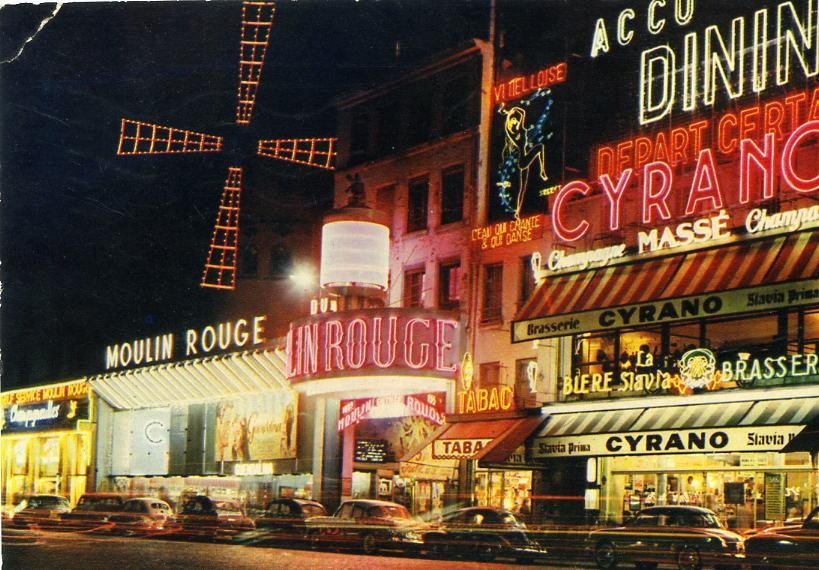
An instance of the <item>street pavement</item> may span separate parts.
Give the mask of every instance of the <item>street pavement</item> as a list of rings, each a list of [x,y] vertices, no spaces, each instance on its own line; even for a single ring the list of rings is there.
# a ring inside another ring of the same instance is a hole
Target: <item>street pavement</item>
[[[102,537],[79,533],[17,532],[3,530],[2,543],[2,567],[10,570],[59,568],[72,569],[112,568],[117,570],[186,568],[275,569],[343,570],[395,569],[488,570],[494,569],[575,568],[580,566],[526,565],[507,563],[483,563],[460,560],[434,560],[396,555],[366,556],[362,554],[263,547],[253,547],[229,544],[109,537]]]

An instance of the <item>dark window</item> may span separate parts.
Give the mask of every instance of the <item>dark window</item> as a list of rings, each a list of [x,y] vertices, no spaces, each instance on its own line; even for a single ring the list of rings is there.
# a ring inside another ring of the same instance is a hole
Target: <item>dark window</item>
[[[502,314],[501,308],[502,304],[502,279],[503,267],[501,263],[484,266],[484,280],[483,295],[482,318],[483,322],[488,322],[501,320]]]
[[[494,386],[498,386],[501,384],[500,371],[501,370],[499,362],[493,362],[489,363],[483,363],[479,365],[479,383],[482,388],[489,388]]]
[[[241,271],[243,276],[248,277],[254,277],[257,275],[258,267],[258,250],[256,246],[251,244],[243,250],[241,261]]]
[[[427,92],[413,94],[409,99],[410,109],[409,116],[410,120],[407,126],[407,132],[409,139],[409,145],[415,145],[425,142],[430,139],[431,132],[432,112],[432,107],[431,94]]]
[[[351,158],[360,158],[366,155],[368,151],[370,122],[369,117],[365,114],[359,114],[353,117],[351,129],[350,154]]]
[[[269,278],[284,278],[290,273],[291,267],[291,251],[283,244],[275,244],[271,247],[267,272]]]
[[[406,272],[404,278],[404,288],[403,303],[405,307],[423,307],[423,301],[424,271],[421,269]]]
[[[531,265],[531,255],[521,258],[521,278],[520,297],[519,301],[521,306],[528,300],[534,291],[536,284],[535,277]]]
[[[376,194],[376,209],[387,214],[389,223],[391,226],[393,222],[393,215],[395,191],[395,186],[388,186],[378,190]]]
[[[443,134],[448,134],[464,130],[472,126],[475,118],[473,111],[475,107],[476,91],[473,87],[470,75],[459,75],[449,81],[444,89],[445,97],[443,108]]]
[[[464,172],[463,165],[443,171],[442,177],[441,202],[441,224],[446,224],[462,220],[463,216],[464,192]]]
[[[441,264],[439,271],[439,307],[443,309],[454,309],[459,307],[461,296],[460,290],[461,280],[461,269],[460,262]]]
[[[407,231],[410,232],[426,229],[427,225],[428,197],[428,179],[425,177],[413,179],[409,182],[408,191],[408,212]]]
[[[400,131],[399,127],[400,115],[400,107],[397,102],[379,109],[378,114],[378,152],[383,153],[389,153],[394,151],[400,147]]]

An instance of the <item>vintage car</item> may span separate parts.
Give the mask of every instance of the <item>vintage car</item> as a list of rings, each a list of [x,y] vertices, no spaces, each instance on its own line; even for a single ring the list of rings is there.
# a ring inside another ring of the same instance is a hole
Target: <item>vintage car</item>
[[[69,512],[71,508],[68,499],[60,495],[36,494],[23,499],[10,513],[10,519],[6,524],[11,528],[24,528],[37,527],[42,528],[55,527],[59,525],[61,515]]]
[[[106,529],[113,534],[147,534],[172,528],[175,524],[175,518],[172,509],[168,503],[159,499],[148,497],[128,499],[124,504],[121,512],[109,516],[108,521],[112,525]]]
[[[271,501],[263,515],[255,520],[256,534],[259,539],[288,541],[295,542],[308,540],[307,520],[314,517],[327,516],[327,511],[321,503],[309,500],[288,498],[282,498]]]
[[[254,521],[247,517],[243,509],[237,502],[213,499],[207,496],[197,495],[186,500],[177,518],[177,528],[175,532],[184,536],[193,538],[197,537],[214,539],[231,538],[241,532],[255,529]]]
[[[633,563],[642,568],[656,568],[659,563],[672,563],[682,570],[698,570],[706,565],[722,568],[739,568],[745,563],[744,540],[740,535],[724,529],[714,513],[708,509],[684,506],[658,506],[643,509],[621,526],[596,530],[590,533],[587,544],[597,566],[603,570],[610,570],[621,564]]]
[[[546,551],[533,540],[524,523],[518,520],[511,512],[501,509],[485,507],[461,508],[444,516],[437,528],[424,534],[424,545],[433,554],[446,557],[453,555],[473,557],[486,562],[500,556],[516,558],[520,561],[530,561],[546,555]]]
[[[342,548],[354,548],[363,550],[367,554],[374,554],[381,550],[419,551],[423,548],[423,533],[430,528],[414,518],[404,506],[396,503],[384,501],[355,499],[343,502],[332,517],[317,517],[306,520],[311,546],[315,548],[327,545]]]
[[[67,530],[87,530],[94,529],[107,524],[109,517],[121,511],[128,497],[122,495],[109,493],[86,493],[81,496],[76,506],[70,512],[61,514],[61,527]]]
[[[746,556],[753,570],[768,570],[793,567],[816,568],[819,564],[819,507],[816,507],[801,524],[789,526],[766,529],[746,539]]]

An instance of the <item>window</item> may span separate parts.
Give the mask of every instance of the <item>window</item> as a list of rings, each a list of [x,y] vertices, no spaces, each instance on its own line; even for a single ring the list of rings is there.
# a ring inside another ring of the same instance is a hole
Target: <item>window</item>
[[[427,177],[424,177],[411,180],[408,187],[408,210],[407,231],[411,232],[426,229],[427,225],[428,197],[428,181]]]
[[[404,278],[404,290],[403,301],[404,307],[423,307],[423,295],[424,273],[423,269],[406,271]]]
[[[444,171],[442,175],[441,202],[441,224],[446,224],[456,222],[462,220],[463,216],[464,192],[464,170],[463,166],[457,166]]]
[[[503,267],[501,263],[497,263],[484,266],[484,285],[483,289],[482,322],[500,321],[502,317],[501,302],[502,304],[502,279]]]
[[[354,505],[352,512],[352,519],[362,519],[366,518],[367,514],[364,507],[360,505]]]
[[[450,80],[444,89],[445,97],[443,108],[443,135],[464,130],[472,126],[475,122],[474,111],[475,107],[476,91],[473,87],[471,77],[465,74],[461,74]]]
[[[400,113],[401,109],[398,103],[393,103],[378,110],[378,131],[377,135],[378,145],[378,152],[389,153],[394,151],[400,147],[400,131],[399,127]]]
[[[529,299],[534,291],[536,284],[535,277],[531,265],[532,256],[530,255],[521,258],[521,266],[520,293],[519,302],[521,306]]]
[[[286,277],[290,273],[291,267],[291,252],[285,245],[281,244],[275,244],[271,247],[268,266],[267,270],[268,278],[274,279]]]
[[[441,264],[439,271],[439,307],[443,309],[455,309],[459,307],[461,298],[460,290],[461,280],[461,269],[459,261],[453,263]]]
[[[430,139],[431,131],[432,107],[431,96],[429,92],[418,92],[410,97],[410,120],[407,129],[410,144],[415,145],[425,142]]]
[[[803,339],[802,343],[804,353],[815,353],[819,352],[819,311],[813,311],[811,312],[805,312],[803,316]]]
[[[369,143],[369,130],[370,122],[367,114],[362,113],[354,116],[352,120],[351,131],[350,154],[351,158],[360,158],[367,155]]]
[[[479,384],[481,388],[488,388],[496,386],[500,386],[501,382],[500,374],[501,368],[499,362],[492,362],[488,363],[482,363],[479,367]]]
[[[529,365],[536,362],[536,358],[525,358],[516,360],[515,367],[515,374],[516,394],[525,394],[531,391],[533,392],[537,390],[537,386],[533,384],[530,388],[529,375]],[[538,380],[535,377],[535,382]]]
[[[716,353],[718,360],[724,358],[746,352],[758,356],[769,353],[777,355],[784,354],[785,350],[781,343],[782,337],[778,334],[780,318],[775,312],[748,318],[706,322],[705,334],[706,338],[706,346],[710,348]]]
[[[351,503],[344,503],[340,508],[339,512],[337,516],[340,518],[352,518],[353,504]]]
[[[243,250],[241,260],[241,272],[244,277],[254,277],[257,275],[258,267],[258,249],[254,244],[249,245]]]

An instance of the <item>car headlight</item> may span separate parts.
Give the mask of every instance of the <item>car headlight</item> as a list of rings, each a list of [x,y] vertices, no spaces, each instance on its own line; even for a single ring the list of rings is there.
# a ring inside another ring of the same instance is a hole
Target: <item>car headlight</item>
[[[422,540],[422,534],[416,531],[409,531],[404,534],[404,538],[408,540],[418,541]]]

